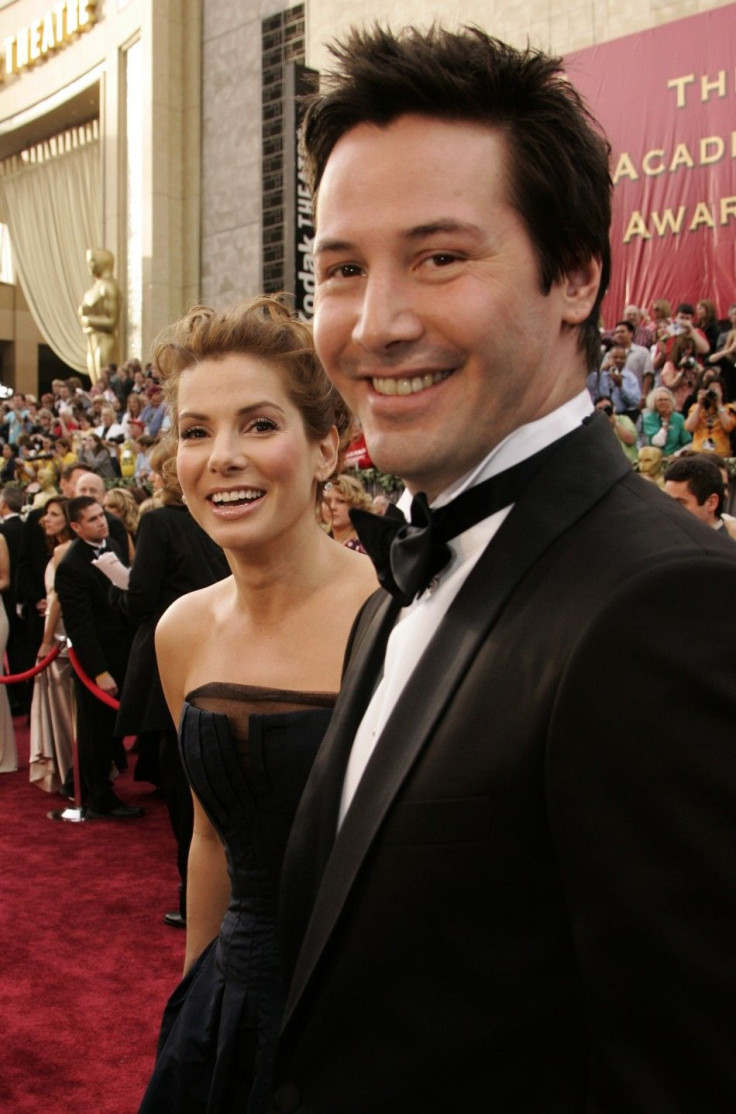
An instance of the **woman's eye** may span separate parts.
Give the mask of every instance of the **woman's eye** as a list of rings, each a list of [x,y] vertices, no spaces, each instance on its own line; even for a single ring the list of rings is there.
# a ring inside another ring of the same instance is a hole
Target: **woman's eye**
[[[275,422],[270,419],[264,418],[259,418],[254,421],[251,426],[252,429],[259,433],[266,433],[274,431],[277,427]]]
[[[206,431],[200,427],[189,427],[180,431],[180,439],[183,440],[197,439],[206,436]]]

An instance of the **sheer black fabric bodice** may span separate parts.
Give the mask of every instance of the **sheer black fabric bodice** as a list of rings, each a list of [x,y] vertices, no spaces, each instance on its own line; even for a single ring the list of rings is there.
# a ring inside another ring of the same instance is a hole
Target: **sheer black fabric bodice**
[[[214,682],[196,689],[186,697],[180,724],[180,751],[189,782],[224,843],[231,884],[231,899],[218,937],[202,954],[171,996],[164,1015],[155,1069],[139,1114],[261,1114],[266,1108],[284,995],[275,931],[278,880],[292,820],[316,751],[326,730],[336,698],[331,694],[289,692]]]

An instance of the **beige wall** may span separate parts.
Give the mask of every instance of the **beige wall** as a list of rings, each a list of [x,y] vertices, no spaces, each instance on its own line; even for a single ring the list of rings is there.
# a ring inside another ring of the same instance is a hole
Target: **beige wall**
[[[248,2],[229,0],[204,0],[203,38],[202,231],[201,301],[220,307],[261,291],[261,20],[291,6],[283,0],[255,0]]]
[[[525,45],[528,37],[532,45],[558,53],[566,53],[725,5],[734,0],[467,0],[462,4],[420,0],[355,0],[347,6],[340,0],[309,0],[307,25],[307,64],[321,70],[329,67],[329,54],[325,45],[330,39],[343,33],[353,24],[369,24],[376,20],[396,29],[414,23],[425,27],[434,20],[450,26],[474,22],[499,38],[520,46]]]
[[[12,380],[9,376],[5,385],[12,385],[24,393],[37,393],[37,371],[38,345],[43,342],[43,338],[36,326],[20,287],[0,283],[0,341],[12,342],[14,358],[12,372]]]

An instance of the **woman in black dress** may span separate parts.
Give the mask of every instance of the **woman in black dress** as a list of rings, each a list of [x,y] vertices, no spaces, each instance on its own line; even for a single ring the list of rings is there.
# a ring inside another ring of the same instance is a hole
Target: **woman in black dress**
[[[263,298],[222,315],[206,308],[192,311],[157,353],[157,366],[168,392],[178,444],[178,475],[191,515],[226,554],[233,576],[175,602],[158,625],[156,640],[162,683],[173,718],[179,721],[181,755],[194,795],[195,818],[189,868],[185,978],[171,998],[164,1017],[156,1068],[141,1108],[147,1114],[258,1114],[266,1110],[283,997],[275,924],[278,879],[291,821],[314,755],[328,723],[339,684],[344,649],[355,614],[377,584],[370,561],[327,538],[314,515],[325,483],[334,475],[349,421],[314,354],[310,331],[274,299]]]

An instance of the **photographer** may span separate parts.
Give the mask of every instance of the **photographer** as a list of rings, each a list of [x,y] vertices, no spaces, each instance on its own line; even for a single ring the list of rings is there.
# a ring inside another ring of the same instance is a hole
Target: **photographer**
[[[685,422],[685,429],[693,435],[692,449],[699,452],[715,452],[722,456],[731,456],[730,433],[736,426],[736,414],[731,404],[725,405],[722,379],[714,372],[709,371],[704,374],[701,387],[697,395],[697,400],[691,407]]]
[[[701,369],[696,357],[694,342],[691,336],[682,334],[675,338],[670,350],[670,354],[661,372],[661,384],[671,390],[675,397],[675,409],[681,413],[687,413],[697,390]]]
[[[653,361],[654,370],[660,370],[668,359],[670,359],[675,340],[681,335],[692,339],[694,347],[695,358],[701,363],[710,351],[710,345],[704,333],[694,323],[695,308],[689,303],[681,303],[677,308],[675,318],[670,327],[670,338],[663,352],[657,354]]]
[[[617,414],[627,414],[632,420],[636,420],[640,406],[641,394],[636,375],[624,367],[627,357],[626,350],[619,346],[615,346],[605,356],[598,371],[590,374],[587,381],[588,390],[593,399],[609,398]]]
[[[89,430],[82,435],[78,457],[80,462],[91,470],[95,471],[106,480],[115,478],[115,471],[112,459],[105,444],[97,433]]]
[[[602,411],[608,418],[609,422],[626,457],[634,465],[638,460],[637,433],[635,425],[626,414],[616,414],[610,399],[604,397],[597,400],[595,404],[597,410]]]

